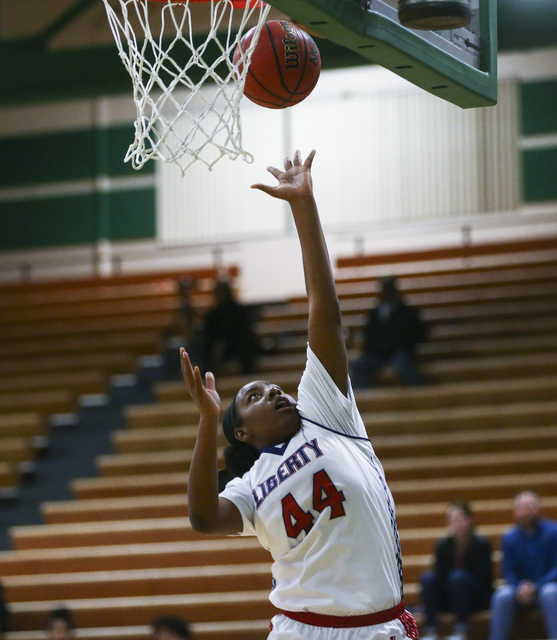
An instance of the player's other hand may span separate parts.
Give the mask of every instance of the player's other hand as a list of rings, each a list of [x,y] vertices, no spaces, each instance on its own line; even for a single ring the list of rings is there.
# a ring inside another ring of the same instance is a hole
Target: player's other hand
[[[181,367],[182,373],[188,392],[196,404],[201,414],[208,417],[214,417],[219,418],[221,405],[219,395],[216,389],[215,376],[210,372],[206,372],[204,385],[200,370],[198,366],[192,366],[189,356],[185,349],[181,347],[180,352]]]
[[[302,197],[313,197],[313,188],[311,172],[311,167],[316,151],[313,149],[303,163],[301,159],[301,152],[297,150],[292,159],[286,157],[284,161],[284,171],[274,167],[267,167],[267,169],[278,181],[277,185],[272,186],[259,183],[252,185],[252,188],[260,190],[274,197],[288,201]]]

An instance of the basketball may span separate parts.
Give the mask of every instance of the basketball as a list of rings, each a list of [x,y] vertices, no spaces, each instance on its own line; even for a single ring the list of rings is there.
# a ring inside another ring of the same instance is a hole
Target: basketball
[[[276,20],[264,24],[257,44],[253,52],[244,87],[244,95],[253,102],[261,106],[274,109],[286,108],[297,104],[304,100],[316,86],[320,74],[321,62],[319,51],[312,37],[305,31],[288,21]],[[250,46],[255,30],[251,29],[241,40],[234,53],[233,62],[242,70],[241,56]]]

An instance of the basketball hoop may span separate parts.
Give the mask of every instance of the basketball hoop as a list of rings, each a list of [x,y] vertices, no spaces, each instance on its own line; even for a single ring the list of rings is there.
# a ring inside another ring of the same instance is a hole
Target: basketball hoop
[[[249,63],[270,6],[259,0],[103,0],[120,56],[132,80],[134,101],[136,106],[135,137],[123,161],[131,161],[133,168],[138,170],[150,159],[178,164],[182,174],[197,159],[210,168],[225,155],[234,160],[240,157],[249,163],[254,159],[242,146],[240,104]],[[210,4],[210,23],[201,37],[193,31],[191,4]],[[242,36],[255,25],[256,35],[236,65],[232,61],[234,51]]]

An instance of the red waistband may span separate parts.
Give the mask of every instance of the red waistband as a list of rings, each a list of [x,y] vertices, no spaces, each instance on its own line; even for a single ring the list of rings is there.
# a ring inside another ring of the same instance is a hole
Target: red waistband
[[[394,620],[398,618],[404,613],[405,609],[404,600],[397,605],[389,609],[370,614],[350,616],[343,616],[325,615],[308,612],[296,612],[282,611],[281,613],[287,617],[299,622],[313,626],[333,628],[351,628],[369,626],[380,624]]]

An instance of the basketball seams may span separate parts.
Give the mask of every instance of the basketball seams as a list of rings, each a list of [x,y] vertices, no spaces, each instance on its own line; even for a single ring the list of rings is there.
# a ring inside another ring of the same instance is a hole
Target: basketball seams
[[[271,28],[267,22],[264,26],[274,58],[274,61],[282,87],[288,95],[286,96],[280,95],[276,93],[276,89],[271,90],[268,86],[263,84],[256,75],[255,72],[251,74],[253,78],[261,88],[265,90],[269,95],[269,97],[274,97],[281,101],[281,103],[277,104],[269,102],[275,108],[282,108],[297,94],[287,86],[283,73],[281,62],[274,38],[273,39]],[[261,102],[268,101],[258,98]],[[298,78],[298,87],[300,82]],[[249,97],[249,93],[245,95]]]
[[[296,88],[295,93],[297,93],[301,83],[304,78],[308,62],[310,52],[307,40],[303,31],[299,30],[299,34],[300,34],[303,45],[304,55],[303,66],[300,72],[300,74]]]
[[[282,101],[283,105],[286,100],[283,97],[275,94],[260,82],[258,78],[252,70],[251,64],[247,73],[261,88],[272,96]],[[270,108],[282,108],[282,106],[278,106],[277,103],[265,101],[258,97],[251,95],[248,91],[244,90],[244,95],[261,106],[267,106]],[[241,53],[245,53],[251,44],[252,34],[247,34],[238,45]],[[243,46],[245,40],[246,47]],[[270,43],[271,45],[271,40],[269,37]]]
[[[292,95],[292,92],[288,86],[286,85],[282,70],[281,59],[280,59],[276,48],[276,44],[274,38],[270,34],[270,27],[269,30],[269,39],[274,56],[276,66],[279,76],[282,85],[285,91]],[[288,101],[289,98],[285,98],[285,101]]]
[[[276,93],[270,89],[260,81],[258,77],[251,69],[251,64],[248,73],[259,86],[261,88],[269,94],[269,98],[273,97],[282,102],[278,103],[267,101],[259,97],[256,98],[247,92],[244,92],[247,97],[259,103],[266,102],[274,108],[282,108],[291,98],[291,96],[285,97]],[[284,82],[282,75],[282,71],[275,44],[269,24],[267,22],[264,26],[269,43],[268,43],[272,51],[276,68],[279,74],[283,89],[288,93],[290,93],[290,91]]]
[[[244,96],[263,107],[279,109],[296,105],[307,97],[317,84],[320,69],[318,49],[316,53],[316,64],[312,65],[311,55],[314,44],[312,38],[297,26],[281,20],[268,22],[264,25],[249,66],[244,87]],[[246,34],[240,43],[234,58],[239,59],[240,55],[248,48],[251,41]]]

